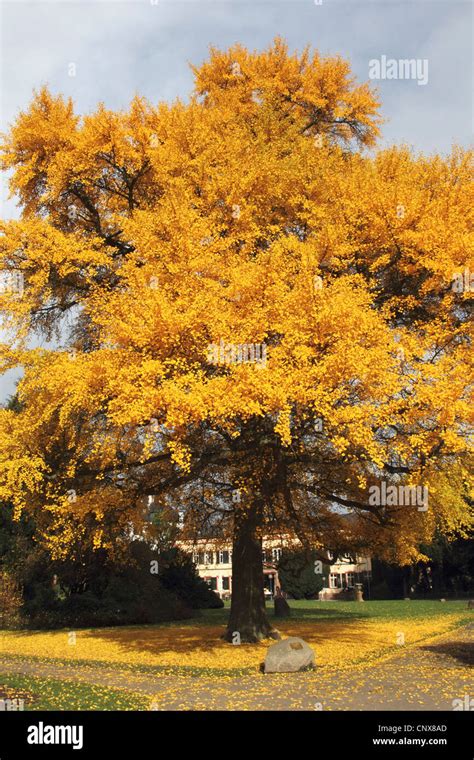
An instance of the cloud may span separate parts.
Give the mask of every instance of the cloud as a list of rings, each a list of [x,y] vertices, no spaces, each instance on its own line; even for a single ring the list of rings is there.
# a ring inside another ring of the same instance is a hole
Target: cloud
[[[99,100],[112,108],[125,107],[137,91],[154,101],[186,97],[193,85],[188,63],[200,63],[206,56],[210,44],[223,47],[239,42],[252,48],[264,48],[278,35],[284,36],[292,48],[302,48],[309,44],[326,53],[338,53],[350,59],[358,79],[367,80],[369,60],[382,54],[399,58],[428,57],[430,61],[430,83],[422,90],[412,81],[380,83],[384,114],[388,119],[387,137],[394,141],[410,139],[420,149],[432,149],[433,145],[449,146],[453,140],[465,141],[471,129],[471,73],[472,44],[470,34],[472,7],[469,2],[380,2],[345,2],[325,0],[318,6],[311,0],[255,0],[251,3],[232,0],[159,0],[155,6],[150,0],[121,1],[113,0],[3,3],[3,21],[2,128],[27,104],[34,89],[47,82],[52,89],[73,97],[79,112],[93,110]],[[76,65],[76,77],[67,75],[70,62]]]

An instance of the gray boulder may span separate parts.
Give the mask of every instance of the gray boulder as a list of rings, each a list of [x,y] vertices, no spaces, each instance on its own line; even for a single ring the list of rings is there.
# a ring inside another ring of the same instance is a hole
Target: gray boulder
[[[312,648],[303,640],[297,637],[289,637],[270,646],[267,651],[264,666],[264,673],[278,673],[297,672],[314,668],[315,658],[315,654]]]

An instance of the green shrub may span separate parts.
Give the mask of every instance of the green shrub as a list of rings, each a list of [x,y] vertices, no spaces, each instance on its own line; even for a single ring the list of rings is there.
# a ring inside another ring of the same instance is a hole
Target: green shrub
[[[284,549],[278,565],[278,573],[281,587],[284,592],[295,599],[314,599],[323,587],[324,578],[328,575],[328,566],[323,566],[322,573],[315,573],[315,563],[318,558],[316,553],[302,550],[293,551]]]
[[[133,624],[149,624],[189,618],[192,614],[191,607],[180,597],[164,586],[159,575],[150,572],[151,562],[156,561],[158,555],[143,541],[133,541],[127,548],[127,557],[119,563],[103,562],[85,582],[77,583],[79,570],[55,563],[54,568],[59,583],[53,588],[50,571],[45,580],[40,580],[42,572],[34,573],[34,582],[28,585],[23,610],[28,626],[33,628],[52,627],[68,627],[107,626]]]
[[[160,579],[163,586],[175,594],[193,609],[220,608],[225,605],[217,594],[209,588],[207,584],[197,573],[196,568],[190,556],[179,549],[175,548],[162,553],[159,560],[160,570]]]

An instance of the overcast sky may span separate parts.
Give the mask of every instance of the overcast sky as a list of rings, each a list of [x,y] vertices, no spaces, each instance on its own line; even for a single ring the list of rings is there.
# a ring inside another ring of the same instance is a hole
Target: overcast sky
[[[428,84],[421,85],[415,80],[381,80],[377,82],[382,101],[382,112],[387,121],[383,129],[383,144],[404,142],[423,152],[449,151],[453,143],[471,145],[473,128],[472,79],[473,6],[469,0],[323,0],[321,4],[312,0],[156,0],[57,0],[1,1],[1,76],[0,127],[2,131],[30,101],[33,89],[47,83],[52,91],[73,97],[78,114],[93,110],[99,100],[111,108],[125,108],[136,92],[154,102],[188,96],[193,80],[188,64],[204,61],[210,45],[225,48],[238,41],[253,50],[267,47],[277,35],[285,37],[291,49],[301,49],[308,44],[327,54],[340,54],[349,59],[359,81],[369,79],[369,60],[382,58],[413,59],[428,60]],[[19,215],[3,186],[1,197],[3,218]],[[12,388],[12,375],[0,379],[0,401]],[[70,63],[75,64],[76,76],[69,76]]]

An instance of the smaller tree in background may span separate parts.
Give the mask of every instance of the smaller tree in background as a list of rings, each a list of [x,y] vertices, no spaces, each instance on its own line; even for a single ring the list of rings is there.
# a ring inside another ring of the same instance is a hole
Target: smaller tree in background
[[[225,605],[220,598],[197,573],[195,565],[189,555],[177,548],[173,548],[161,553],[160,558],[160,581],[163,587],[172,592],[192,609],[209,608],[220,608]]]
[[[0,628],[6,627],[16,623],[19,617],[22,601],[21,589],[12,577],[5,572],[0,571]]]
[[[424,563],[420,562],[417,564],[418,576],[425,580],[424,585],[418,584],[417,592],[429,592],[466,593],[474,592],[474,535],[472,531],[467,537],[459,537],[450,541],[444,536],[440,534],[436,535],[430,545],[421,547],[421,551],[427,556],[428,561]]]
[[[284,549],[278,567],[278,572],[282,590],[294,599],[310,599],[315,597],[323,587],[329,573],[329,566],[321,563],[316,552],[302,550],[290,550]]]
[[[410,594],[437,597],[442,594],[463,595],[474,593],[474,536],[469,533],[465,536],[450,540],[438,533],[430,544],[420,544],[419,549],[424,559],[402,566],[376,558],[372,559],[372,578],[371,597],[375,599],[394,598],[401,598]]]

